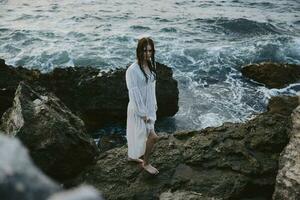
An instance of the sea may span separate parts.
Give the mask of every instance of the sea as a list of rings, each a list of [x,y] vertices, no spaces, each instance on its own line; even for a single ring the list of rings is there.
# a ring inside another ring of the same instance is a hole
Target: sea
[[[135,51],[138,39],[142,37],[151,37],[155,43],[157,61],[173,68],[173,77],[178,81],[179,95],[179,110],[175,116],[156,121],[157,131],[168,132],[194,130],[219,126],[226,122],[244,122],[265,111],[268,101],[272,96],[283,95],[297,95],[300,91],[300,84],[292,84],[282,89],[268,89],[262,85],[241,76],[241,68],[245,65],[267,61],[285,63],[300,64],[300,0],[150,0],[38,0],[0,0],[0,58],[5,59],[6,64],[40,70],[47,73],[57,67],[90,66],[104,70],[123,68],[136,60]]]

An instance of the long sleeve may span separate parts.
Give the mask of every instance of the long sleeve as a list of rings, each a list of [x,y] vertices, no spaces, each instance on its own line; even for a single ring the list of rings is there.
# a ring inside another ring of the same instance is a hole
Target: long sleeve
[[[126,74],[126,84],[128,89],[129,97],[130,100],[133,104],[135,108],[135,110],[140,117],[142,117],[146,116],[146,108],[145,103],[144,103],[140,92],[138,86],[136,78],[137,78],[135,75],[133,70],[127,69]]]
[[[154,93],[154,97],[155,107],[155,111],[159,110],[158,109],[157,105],[156,92],[156,83],[154,83],[154,88],[153,86]],[[156,81],[155,80],[155,82],[156,82]]]

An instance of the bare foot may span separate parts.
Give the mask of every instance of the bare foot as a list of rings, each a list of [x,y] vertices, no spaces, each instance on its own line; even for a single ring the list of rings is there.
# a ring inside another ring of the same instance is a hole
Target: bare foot
[[[148,172],[153,175],[155,175],[159,173],[159,171],[154,167],[150,164],[144,165],[143,163],[142,167]]]
[[[141,163],[145,162],[141,159],[135,159],[128,157],[128,161],[136,162]]]

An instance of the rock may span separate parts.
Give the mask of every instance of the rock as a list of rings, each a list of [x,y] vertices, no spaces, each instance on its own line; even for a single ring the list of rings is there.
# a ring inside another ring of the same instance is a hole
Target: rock
[[[261,83],[265,84],[266,87],[271,88],[283,88],[293,83],[299,82],[300,78],[300,65],[294,64],[281,64],[269,62],[262,62],[264,63],[256,64],[251,64],[243,67],[241,71],[243,75],[244,76],[254,80]]]
[[[46,174],[55,179],[61,181],[73,177],[78,173],[86,166],[92,163],[97,153],[97,148],[91,138],[87,135],[83,121],[76,116],[55,96],[44,89],[39,87],[34,90],[27,84],[21,82],[16,91],[13,106],[2,116],[2,130],[10,135],[18,137],[29,150],[30,154],[34,161]]]
[[[294,111],[292,115],[293,125],[293,129],[291,135],[290,141],[283,151],[280,156],[279,163],[279,169],[276,180],[276,184],[275,191],[273,197],[274,200],[288,199],[291,200],[298,200],[300,197],[300,148],[299,150],[300,144],[300,105]]]
[[[0,132],[0,192],[1,200],[49,200],[102,200],[101,194],[96,189],[91,186],[86,185],[70,190],[64,190],[56,183],[43,174],[32,162],[27,150],[20,142],[17,138],[8,137],[2,132]]]
[[[127,138],[119,134],[110,133],[112,134],[107,134],[99,136],[99,140],[98,145],[97,145],[101,152],[103,152],[109,150],[113,148],[122,146],[127,143],[126,139]]]
[[[103,200],[100,193],[97,190],[90,186],[80,186],[80,187],[70,190],[57,193],[51,196],[48,200]]]
[[[53,193],[61,190],[57,183],[51,180],[42,173],[39,169],[35,167],[30,158],[27,151],[19,141],[15,138],[10,138],[6,136],[0,132],[0,195],[2,200],[15,200],[19,199],[26,200],[45,200]]]
[[[91,184],[103,192],[104,197],[108,199],[156,199],[163,198],[168,199],[171,194],[179,198],[186,193],[190,198],[199,199],[271,199],[274,189],[276,176],[278,168],[278,160],[280,153],[288,142],[292,124],[290,114],[298,105],[298,99],[294,97],[281,97],[281,99],[272,99],[268,111],[245,123],[226,123],[221,127],[209,128],[199,131],[177,133],[162,136],[156,145],[150,160],[152,164],[158,168],[160,172],[157,176],[152,176],[147,173],[138,164],[127,162],[127,147],[125,146],[104,152],[98,158],[96,164],[85,169],[74,182],[78,184],[83,182]]]
[[[0,59],[0,117],[12,104],[15,90],[21,80],[24,80],[33,84],[43,86],[56,95],[67,107],[84,121],[87,129],[91,131],[111,123],[124,123],[126,119],[128,99],[128,94],[125,81],[125,69],[117,69],[113,71],[104,72],[92,67],[56,68],[50,73],[43,74],[36,70],[28,70],[22,67],[16,68],[5,65],[5,61]],[[158,118],[173,116],[178,110],[178,94],[177,81],[172,78],[172,69],[162,64],[157,63],[157,74],[158,72],[157,86]]]
[[[104,125],[114,123],[125,123],[127,114],[128,94],[125,79],[125,69],[119,69],[107,72],[101,72],[97,69],[89,67],[76,67],[74,68],[64,68],[66,69],[56,68],[52,72],[41,77],[39,81],[44,86],[55,93],[66,105],[84,121],[88,130],[94,130]],[[157,63],[157,70],[158,75],[157,86],[157,96],[158,110],[157,114],[158,118],[172,116],[178,111],[178,94],[177,81],[172,78],[172,71],[170,67]]]
[[[39,77],[40,73],[36,70],[29,70],[21,67],[15,68],[11,66],[6,65],[4,60],[0,58],[0,111],[0,118],[4,112],[10,107],[12,106],[13,99],[14,97],[15,91],[20,81],[24,80],[31,81]]]
[[[162,193],[159,198],[161,200],[219,200],[219,199],[212,197],[208,197],[204,196],[200,193],[189,191],[176,191],[172,193],[171,191],[167,191],[167,192]]]

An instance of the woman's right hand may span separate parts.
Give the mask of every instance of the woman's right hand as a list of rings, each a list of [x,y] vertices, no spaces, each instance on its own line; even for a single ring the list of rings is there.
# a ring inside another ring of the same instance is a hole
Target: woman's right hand
[[[143,116],[142,118],[145,123],[147,123],[148,119],[147,120],[147,116]]]

